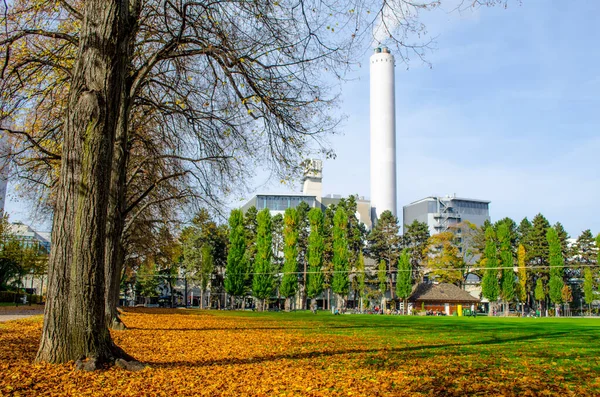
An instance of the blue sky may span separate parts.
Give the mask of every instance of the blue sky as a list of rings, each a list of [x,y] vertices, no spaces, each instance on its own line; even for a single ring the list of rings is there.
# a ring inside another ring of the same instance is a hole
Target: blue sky
[[[507,9],[496,7],[449,14],[450,6],[422,15],[430,35],[436,38],[435,50],[426,55],[433,68],[414,59],[408,66],[397,63],[396,74],[398,209],[400,214],[403,205],[432,194],[443,195],[455,193],[459,196],[491,200],[490,215],[495,220],[508,216],[518,221],[541,212],[553,223],[560,221],[572,237],[577,237],[583,229],[590,228],[595,235],[600,231],[600,218],[594,210],[600,197],[600,175],[597,158],[600,153],[600,50],[600,26],[596,23],[600,10],[600,2],[592,1],[569,2],[526,0],[520,6],[513,0]],[[369,195],[369,52],[365,52],[359,70],[348,76],[354,80],[343,84],[340,111],[347,115],[341,135],[329,139],[338,157],[324,162],[324,193]],[[12,220],[32,221],[25,206],[12,198],[6,206]],[[254,182],[257,191],[285,192],[291,189],[274,182],[265,187],[260,173]],[[240,196],[233,203],[242,203]]]
[[[600,2],[588,1],[572,3],[531,0],[519,5],[513,2],[507,7],[484,8],[460,13],[447,13],[450,7],[423,14],[430,35],[436,38],[435,50],[426,56],[433,68],[414,59],[409,66],[397,63],[396,75],[398,210],[406,204],[432,194],[445,194],[491,200],[490,215],[494,221],[507,216],[519,221],[526,216],[531,220],[539,211],[553,223],[560,221],[572,237],[577,237],[585,228],[600,233],[600,217],[594,211],[596,201],[600,198],[600,174],[597,157],[600,152],[600,55],[600,26],[596,23],[600,10]],[[351,76],[357,79],[343,85],[341,111],[348,116],[343,129],[344,135],[330,139],[338,158],[324,162],[324,193],[369,195],[369,52],[364,55],[361,68]],[[285,191],[289,188],[273,183],[269,188],[259,187],[259,191]]]

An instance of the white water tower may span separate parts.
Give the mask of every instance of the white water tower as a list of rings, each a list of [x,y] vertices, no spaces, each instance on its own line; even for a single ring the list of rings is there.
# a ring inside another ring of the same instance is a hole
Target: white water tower
[[[370,163],[371,195],[371,217],[374,224],[381,214],[388,209],[393,215],[397,217],[396,206],[397,199],[396,192],[396,151],[395,128],[395,77],[394,73],[395,63],[394,57],[387,48],[378,47],[370,58]]]

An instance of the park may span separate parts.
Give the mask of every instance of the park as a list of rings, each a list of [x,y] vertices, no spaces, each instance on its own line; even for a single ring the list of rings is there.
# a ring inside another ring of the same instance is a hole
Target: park
[[[4,0],[0,10],[0,396],[544,396],[600,396],[600,220],[591,210],[600,188],[595,157],[600,150],[598,100],[597,41],[599,5],[591,1],[576,7],[509,0],[382,0],[199,1],[177,0]]]
[[[36,353],[42,325],[41,316],[0,324],[0,394],[25,396],[60,395],[120,396],[149,395],[192,395],[335,396],[502,395],[537,396],[541,395],[590,396],[600,394],[600,347],[597,342],[600,335],[600,320],[583,318],[445,317],[364,315],[333,315],[326,313],[294,312],[290,313],[137,308],[126,310],[121,317],[129,329],[122,331],[111,331],[115,342],[147,366],[136,373],[116,367],[94,372],[76,371],[72,362],[58,365],[32,363]]]

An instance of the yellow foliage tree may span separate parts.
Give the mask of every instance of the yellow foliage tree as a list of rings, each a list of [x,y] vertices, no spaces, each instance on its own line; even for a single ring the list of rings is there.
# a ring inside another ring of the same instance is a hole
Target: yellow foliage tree
[[[439,282],[451,283],[461,286],[463,281],[462,271],[464,267],[464,261],[462,256],[456,243],[456,236],[451,232],[443,232],[438,234],[434,235],[429,238],[428,243],[424,250],[425,264],[426,262],[425,270]]]

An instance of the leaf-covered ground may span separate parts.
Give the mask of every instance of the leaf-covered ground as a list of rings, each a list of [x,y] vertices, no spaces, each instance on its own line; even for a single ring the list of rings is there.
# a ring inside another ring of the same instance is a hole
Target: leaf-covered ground
[[[139,372],[130,372],[117,368],[91,373],[75,371],[73,365],[32,364],[41,330],[41,316],[0,324],[0,395],[56,395],[177,396],[181,395],[232,396],[315,396],[516,395],[523,396],[556,395],[567,396],[600,395],[600,320],[571,319],[461,318],[354,315],[334,316],[327,314],[289,313],[207,312],[178,310],[129,310],[123,318],[129,329],[112,333],[117,343],[149,367]]]

